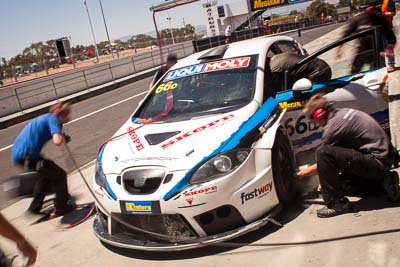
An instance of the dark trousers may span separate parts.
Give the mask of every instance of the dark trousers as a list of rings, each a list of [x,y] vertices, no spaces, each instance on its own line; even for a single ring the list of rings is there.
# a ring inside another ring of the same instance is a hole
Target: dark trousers
[[[38,212],[41,210],[45,196],[50,193],[54,192],[56,196],[55,201],[55,208],[58,210],[64,210],[68,200],[67,176],[66,172],[52,161],[44,159],[34,160],[25,159],[17,163],[25,168],[24,169],[37,171],[39,174],[33,190],[33,200],[29,206],[29,210],[34,212]]]
[[[374,56],[371,48],[370,50],[363,50],[359,49],[354,59],[353,60],[351,74],[357,73],[361,71],[364,65],[369,65],[368,70],[374,68]]]
[[[361,181],[364,183],[368,183],[381,185],[384,176],[389,172],[383,168],[381,163],[376,160],[372,155],[364,154],[358,151],[351,149],[322,144],[316,152],[318,172],[321,186],[323,200],[327,204],[335,202],[344,197],[346,192],[346,180],[348,179]]]

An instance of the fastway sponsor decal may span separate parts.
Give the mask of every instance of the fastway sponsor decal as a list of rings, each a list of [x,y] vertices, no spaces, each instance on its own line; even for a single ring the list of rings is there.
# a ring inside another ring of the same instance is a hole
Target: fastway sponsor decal
[[[162,145],[162,149],[165,149],[174,144],[194,134],[202,131],[206,129],[211,128],[228,120],[234,117],[234,114],[230,114],[222,118],[209,123],[205,125],[199,127],[182,135],[175,138],[163,144]]]
[[[168,73],[164,79],[164,81],[168,81],[184,77],[198,74],[208,72],[224,70],[229,69],[240,68],[244,68],[249,66],[250,61],[250,57],[244,57],[240,58],[236,58],[228,59],[212,62],[205,63],[191,66],[180,69],[174,70]]]
[[[143,149],[144,147],[141,142],[134,130],[131,126],[127,128],[127,131],[130,136],[131,139],[135,145],[136,149],[139,151]]]
[[[248,193],[244,192],[243,191],[240,197],[241,197],[242,205],[247,201],[252,199],[257,198],[259,199],[265,196],[270,192],[272,191],[272,187],[273,185],[272,181],[260,187],[255,189]]]
[[[211,193],[217,191],[217,186],[213,186],[209,187],[202,189],[192,191],[184,192],[184,196],[187,197],[199,194],[201,194],[206,193],[204,194]]]

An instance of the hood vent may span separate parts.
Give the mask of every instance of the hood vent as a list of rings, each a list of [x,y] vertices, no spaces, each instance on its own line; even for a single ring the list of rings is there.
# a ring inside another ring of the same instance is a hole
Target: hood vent
[[[199,57],[198,60],[205,61],[220,59],[222,59],[225,53],[228,48],[228,45],[223,45],[218,47],[217,47],[210,50]]]
[[[157,145],[173,136],[174,136],[180,133],[180,131],[176,131],[172,132],[167,132],[163,133],[151,134],[145,135],[145,138],[150,145]]]

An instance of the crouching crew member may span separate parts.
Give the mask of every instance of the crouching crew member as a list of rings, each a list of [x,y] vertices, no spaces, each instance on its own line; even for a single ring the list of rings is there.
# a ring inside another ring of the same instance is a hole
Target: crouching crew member
[[[352,210],[351,202],[345,196],[345,186],[344,179],[362,179],[366,182],[379,179],[383,182],[383,186],[390,200],[394,202],[400,199],[399,177],[396,171],[390,171],[397,162],[397,153],[391,143],[389,138],[385,132],[375,120],[367,114],[358,110],[347,108],[335,108],[320,94],[316,94],[308,101],[303,110],[308,116],[318,124],[325,127],[324,129],[320,147],[316,150],[316,164],[313,165],[297,173],[298,176],[309,176],[318,174],[320,182],[323,200],[326,206],[316,212],[318,217],[330,217],[349,212]]]

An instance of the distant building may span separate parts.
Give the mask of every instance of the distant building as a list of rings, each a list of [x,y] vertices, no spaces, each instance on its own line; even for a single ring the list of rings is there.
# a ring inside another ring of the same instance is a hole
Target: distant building
[[[338,21],[344,21],[351,17],[351,9],[348,5],[347,7],[343,7],[337,8],[338,17]]]
[[[210,37],[220,35],[224,35],[226,28],[230,25],[233,31],[237,28],[247,20],[249,19],[251,13],[250,9],[248,5],[248,1],[242,1],[223,5],[219,5],[217,0],[213,0],[203,4],[203,7],[207,17],[207,36]]]

